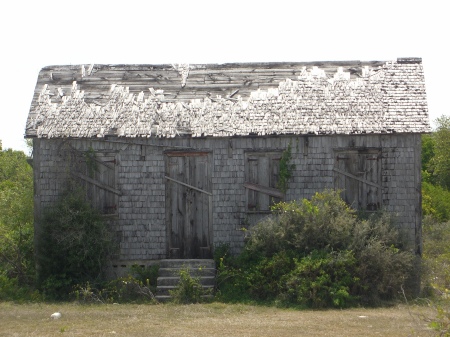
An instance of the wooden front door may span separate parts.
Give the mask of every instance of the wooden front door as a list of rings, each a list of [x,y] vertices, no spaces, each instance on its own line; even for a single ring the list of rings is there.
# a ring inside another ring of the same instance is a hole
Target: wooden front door
[[[378,210],[381,206],[381,194],[382,190],[381,183],[381,151],[378,149],[364,149],[362,150],[356,150],[336,151],[336,159],[334,168],[335,174],[335,188],[341,190],[343,199],[353,208],[357,210],[372,211]]]
[[[211,188],[211,171],[209,161],[209,152],[177,152],[166,152],[166,215],[168,239],[168,258],[212,258],[211,242],[212,197]]]

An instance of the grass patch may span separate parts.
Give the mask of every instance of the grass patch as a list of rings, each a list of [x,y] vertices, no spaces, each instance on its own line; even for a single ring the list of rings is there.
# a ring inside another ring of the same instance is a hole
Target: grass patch
[[[0,304],[0,336],[52,336],[56,335],[99,336],[234,336],[305,336],[432,336],[434,332],[429,329],[424,321],[419,319],[419,314],[428,316],[433,313],[428,307],[413,306],[407,307],[403,305],[387,308],[379,308],[371,309],[357,308],[342,310],[301,311],[269,307],[218,303],[183,305],[166,304],[162,305],[142,305],[134,304],[80,305],[72,303],[42,304],[15,304],[5,302]],[[62,317],[57,320],[50,319],[50,315],[56,311],[62,312]]]

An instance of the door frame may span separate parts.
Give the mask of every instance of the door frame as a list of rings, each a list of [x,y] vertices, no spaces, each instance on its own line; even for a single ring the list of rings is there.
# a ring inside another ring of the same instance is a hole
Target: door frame
[[[209,252],[202,252],[202,255],[212,255],[213,251],[212,243],[213,235],[212,231],[213,207],[212,178],[212,167],[211,163],[212,157],[212,151],[190,150],[168,150],[163,152],[165,161],[165,168],[164,177],[166,189],[165,195],[166,201],[165,209],[166,217],[166,237],[167,241],[166,246],[166,255],[169,259],[174,255],[171,246],[171,232],[172,226],[170,214],[171,208],[167,203],[171,201],[168,198],[170,191],[170,184],[174,183],[195,191],[196,191],[208,196],[208,219],[207,224],[201,224],[207,228],[208,234],[207,238],[208,242],[208,247],[197,247],[200,249],[209,250]],[[169,157],[206,157],[208,172],[208,184],[210,187],[211,191],[208,191],[168,176],[169,172]]]

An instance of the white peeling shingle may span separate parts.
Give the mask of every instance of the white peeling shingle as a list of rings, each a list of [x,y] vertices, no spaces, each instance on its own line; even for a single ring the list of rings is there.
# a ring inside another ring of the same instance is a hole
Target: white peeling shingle
[[[410,60],[402,59],[402,61],[385,63],[375,69],[368,66],[359,66],[359,75],[355,77],[341,67],[335,67],[335,73],[329,73],[317,66],[298,66],[299,75],[287,77],[280,69],[287,64],[274,65],[271,72],[252,64],[254,71],[242,70],[240,66],[225,68],[230,80],[213,83],[212,90],[222,90],[221,85],[233,87],[231,78],[243,79],[234,83],[241,88],[229,90],[229,94],[213,95],[194,89],[202,85],[195,76],[195,66],[175,68],[186,78],[172,87],[170,81],[181,80],[175,76],[164,78],[152,77],[150,70],[142,73],[149,77],[146,91],[133,91],[133,80],[123,80],[112,83],[94,80],[103,68],[113,73],[114,69],[96,65],[96,72],[75,81],[67,88],[52,86],[52,77],[40,76],[46,83],[38,82],[27,124],[27,135],[41,137],[102,137],[106,134],[128,137],[171,137],[188,134],[192,136],[243,136],[251,134],[333,134],[403,132],[421,133],[430,131],[423,71],[421,63],[414,59]],[[193,97],[189,100],[177,97],[184,90],[191,90]],[[218,76],[215,68],[211,67],[211,78]],[[201,70],[208,76],[208,64]],[[233,92],[245,95],[234,96]]]

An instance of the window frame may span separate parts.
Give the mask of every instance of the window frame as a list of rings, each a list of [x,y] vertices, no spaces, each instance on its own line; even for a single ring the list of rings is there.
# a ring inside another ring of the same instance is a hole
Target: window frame
[[[244,186],[246,190],[246,213],[270,213],[271,206],[280,201],[284,200],[284,193],[280,191],[277,187],[279,176],[279,165],[282,155],[282,151],[273,150],[269,151],[245,151],[245,181]]]

